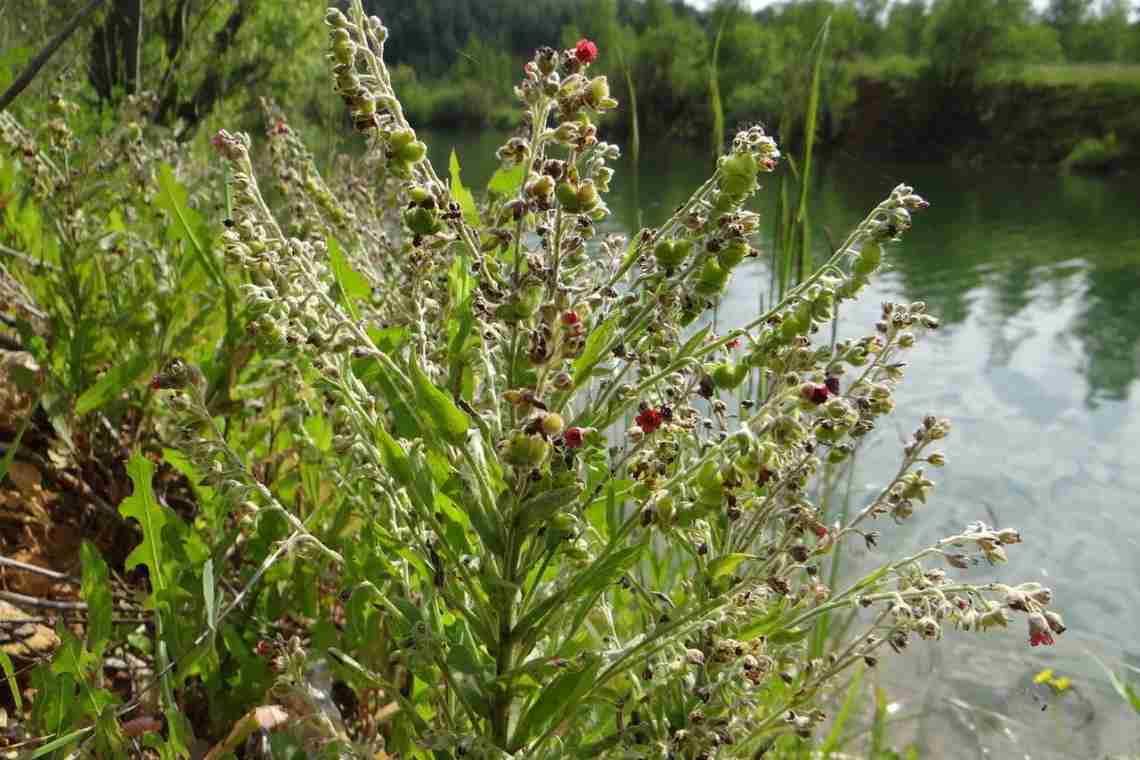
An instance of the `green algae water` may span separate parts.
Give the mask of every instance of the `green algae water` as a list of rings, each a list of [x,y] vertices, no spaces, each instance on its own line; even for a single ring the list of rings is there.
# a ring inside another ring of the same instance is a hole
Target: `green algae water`
[[[845,306],[843,329],[851,335],[871,333],[883,301],[924,301],[943,324],[911,350],[895,413],[861,445],[838,506],[862,509],[897,468],[902,443],[926,413],[950,416],[955,428],[943,447],[949,464],[929,473],[938,485],[929,503],[900,527],[884,517],[878,554],[850,543],[844,562],[851,575],[889,558],[909,554],[978,520],[1020,530],[1025,543],[1010,547],[1008,565],[947,571],[969,580],[1037,580],[1050,587],[1070,629],[1052,648],[1030,648],[1022,617],[1005,630],[982,635],[947,630],[938,644],[914,640],[902,655],[884,655],[865,683],[884,686],[890,704],[892,746],[917,745],[925,758],[1100,758],[1140,751],[1140,719],[1114,694],[1094,655],[1121,672],[1129,665],[1140,668],[1140,319],[1140,176],[1101,178],[1059,175],[1056,171],[893,164],[840,155],[821,161],[811,195],[812,234],[820,261],[894,186],[905,181],[931,202],[902,243],[888,248],[888,268],[858,304]],[[618,166],[608,202],[614,213],[609,226],[628,232],[664,221],[708,175],[712,163],[706,152],[674,144],[644,147],[636,174],[627,161]],[[739,268],[715,315],[721,331],[749,321],[771,297],[772,272],[764,257]],[[438,167],[455,146],[468,186],[482,186],[496,167],[494,153],[502,135],[427,134]],[[778,175],[770,175],[754,208],[770,221],[775,212]],[[1044,667],[1071,679],[1072,688],[1061,694],[1033,680]]]

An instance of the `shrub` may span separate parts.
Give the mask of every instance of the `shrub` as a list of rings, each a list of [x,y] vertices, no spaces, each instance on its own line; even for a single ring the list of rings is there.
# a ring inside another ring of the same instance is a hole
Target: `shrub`
[[[927,502],[950,422],[926,416],[903,446],[901,467],[864,509],[844,520],[825,514],[813,485],[891,410],[906,351],[938,324],[922,303],[883,304],[882,319],[862,337],[833,343],[814,337],[842,302],[858,297],[926,201],[901,184],[854,229],[830,259],[749,324],[717,337],[704,319],[752,248],[761,218],[744,206],[781,154],[760,126],[739,131],[711,175],[664,224],[627,240],[599,231],[617,148],[599,139],[594,119],[617,106],[603,77],[590,76],[596,46],[538,50],[517,87],[526,130],[499,148],[502,166],[477,204],[454,159],[441,180],[397,99],[382,57],[387,30],[355,1],[348,17],[334,7],[326,15],[335,83],[369,149],[327,181],[284,118],[268,105],[268,168],[279,202],[262,190],[249,136],[221,131],[212,139],[227,175],[226,215],[210,234],[196,229],[186,196],[172,191],[166,206],[179,251],[194,250],[241,292],[233,317],[242,329],[217,352],[230,357],[227,404],[215,400],[216,377],[173,349],[152,382],[164,404],[127,467],[134,490],[119,512],[139,522],[142,540],[122,565],[145,568],[147,626],[114,621],[106,562],[89,546],[83,553],[84,640],[67,632],[54,662],[35,671],[34,729],[52,736],[51,748],[114,757],[145,746],[164,757],[187,756],[193,734],[215,743],[209,758],[232,752],[263,728],[281,753],[304,748],[322,757],[744,757],[798,747],[821,731],[828,699],[852,668],[874,667],[882,652],[941,637],[944,628],[980,631],[1008,625],[1011,609],[1026,614],[1031,644],[1049,644],[1064,628],[1047,588],[954,580],[942,569],[1001,562],[1019,533],[976,523],[847,585],[828,586],[824,565],[846,541],[880,542],[875,519],[907,520]],[[104,655],[114,648],[148,663],[116,692],[103,683]],[[826,620],[842,612],[860,624],[829,637]],[[758,393],[744,401],[736,394],[751,374]],[[845,718],[839,714],[827,744],[833,749]]]
[[[1093,138],[1086,138],[1077,143],[1062,161],[1061,165],[1062,171],[1105,171],[1110,169],[1118,163],[1123,153],[1122,147],[1117,140],[1115,133],[1111,133],[1103,139]]]

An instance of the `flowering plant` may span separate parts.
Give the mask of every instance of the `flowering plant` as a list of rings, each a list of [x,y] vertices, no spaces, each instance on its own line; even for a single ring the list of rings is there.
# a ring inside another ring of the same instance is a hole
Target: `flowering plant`
[[[821,569],[843,541],[879,542],[875,519],[907,520],[935,487],[926,470],[946,461],[932,446],[951,432],[947,419],[925,417],[903,449],[901,467],[864,509],[847,520],[830,519],[813,499],[812,483],[891,412],[907,349],[938,324],[921,302],[883,305],[882,318],[865,337],[828,344],[814,337],[843,301],[858,297],[926,201],[901,184],[852,231],[833,256],[765,313],[720,337],[701,324],[740,264],[760,254],[753,244],[761,219],[745,205],[781,157],[775,141],[758,126],[739,131],[711,175],[665,223],[627,240],[601,231],[617,147],[598,139],[596,116],[617,106],[605,77],[589,75],[599,49],[587,39],[568,50],[539,49],[517,87],[523,128],[498,150],[502,164],[481,204],[462,183],[457,161],[441,179],[401,107],[382,57],[387,30],[355,0],[348,15],[333,6],[326,17],[335,84],[369,152],[327,182],[281,115],[267,103],[270,164],[285,203],[275,210],[262,192],[247,135],[219,131],[212,143],[226,164],[232,207],[219,230],[225,263],[240,275],[248,347],[232,391],[242,411],[211,408],[207,380],[193,363],[172,359],[154,379],[170,412],[158,422],[173,465],[189,478],[203,514],[182,528],[153,499],[150,461],[138,454],[129,467],[136,490],[123,512],[141,520],[146,548],[127,560],[148,567],[157,646],[154,682],[168,728],[152,745],[180,755],[188,742],[187,695],[206,692],[212,704],[249,712],[243,722],[219,707],[212,716],[219,757],[262,726],[327,757],[749,757],[811,738],[826,720],[825,700],[852,667],[875,666],[881,650],[941,636],[944,626],[978,632],[1008,625],[1011,610],[1025,613],[1034,646],[1065,630],[1045,587],[956,581],[929,559],[963,570],[980,559],[999,563],[1020,535],[979,523],[845,585],[830,588]],[[844,610],[863,621],[858,632],[818,645],[822,620]],[[735,393],[750,375],[757,379],[755,397],[737,403]],[[162,564],[160,549],[192,566],[181,575]],[[116,724],[99,710],[96,734]],[[116,717],[143,705],[137,696]]]

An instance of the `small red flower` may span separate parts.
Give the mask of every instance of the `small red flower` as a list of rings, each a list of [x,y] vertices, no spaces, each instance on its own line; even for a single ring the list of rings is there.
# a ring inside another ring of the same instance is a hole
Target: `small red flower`
[[[591,64],[597,57],[598,53],[598,49],[595,43],[587,39],[580,39],[575,46],[575,56],[580,63],[585,64]]]
[[[737,349],[740,345],[740,341],[738,338],[734,338],[726,344],[726,348],[732,350]]]
[[[829,390],[827,386],[823,384],[808,383],[803,386],[802,393],[803,397],[813,403],[818,405],[824,403],[829,397]]]
[[[578,448],[583,444],[584,438],[584,432],[582,428],[578,427],[570,427],[565,431],[563,436],[566,447],[572,449]]]
[[[259,640],[256,645],[256,651],[259,656],[266,658],[272,654],[272,646],[267,640]]]
[[[561,321],[568,326],[573,326],[579,324],[580,321],[580,317],[576,311],[572,310],[566,310],[561,316]]]
[[[820,523],[818,523],[811,527],[813,531],[817,538],[822,539],[827,536],[828,532],[827,527]]]
[[[650,434],[656,431],[662,423],[662,415],[656,408],[646,408],[639,413],[635,419],[636,423],[644,433]]]
[[[274,133],[279,135],[286,134],[289,130],[286,124],[283,119],[279,119],[275,121],[274,129]]]
[[[1055,642],[1051,629],[1044,615],[1040,613],[1032,613],[1028,616],[1029,638],[1029,643],[1035,647],[1042,644],[1047,645],[1053,645]]]

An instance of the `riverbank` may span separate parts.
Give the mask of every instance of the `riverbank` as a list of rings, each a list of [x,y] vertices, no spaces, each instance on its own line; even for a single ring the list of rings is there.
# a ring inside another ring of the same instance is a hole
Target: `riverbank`
[[[934,160],[953,164],[1055,167],[1067,170],[1109,173],[1140,169],[1140,65],[1029,65],[996,70],[974,87],[953,92],[925,76],[922,61],[896,58],[885,61],[854,63],[836,78],[852,83],[841,108],[825,99],[821,145],[899,160]],[[518,114],[508,95],[456,82],[407,80],[403,89],[409,116],[416,125],[446,129],[510,131]],[[711,110],[707,103],[690,98],[672,105],[679,117],[668,138],[705,142],[711,128]],[[604,130],[609,139],[626,142],[630,119],[624,109],[609,118]],[[744,111],[772,127],[780,123],[779,115]],[[725,111],[740,111],[728,103]]]
[[[1038,166],[1057,166],[1077,171],[1120,171],[1140,167],[1140,66],[1028,66],[994,73],[970,90],[955,94],[932,84],[919,67],[893,66],[889,68],[861,68],[855,77],[856,101],[844,115],[836,142],[853,150],[881,152],[894,156],[928,157],[968,164],[992,163]]]

